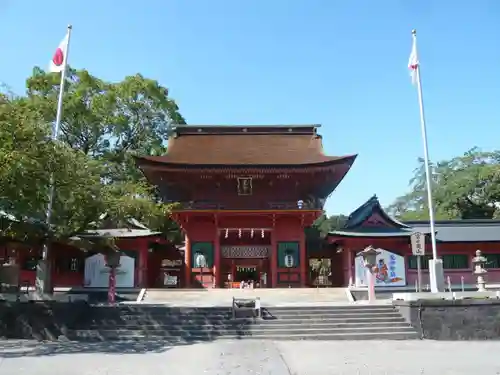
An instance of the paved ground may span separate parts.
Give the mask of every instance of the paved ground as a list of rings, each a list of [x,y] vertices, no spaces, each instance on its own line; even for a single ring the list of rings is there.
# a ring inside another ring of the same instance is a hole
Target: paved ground
[[[113,344],[51,343],[43,344],[14,341],[0,342],[0,374],[5,375],[35,374],[40,375],[102,375],[156,374],[195,375],[269,375],[383,375],[468,375],[472,374],[491,375],[500,375],[500,361],[495,354],[500,350],[500,342],[447,342],[417,341],[305,342],[220,341],[172,347],[156,342],[146,344],[128,343]]]
[[[311,303],[322,304],[339,303],[344,304],[349,303],[346,293],[345,288],[299,288],[267,289],[203,289],[187,290],[183,289],[175,290],[162,290],[148,289],[143,303],[160,303],[175,306],[189,306],[193,307],[208,306],[231,306],[233,296],[239,298],[251,298],[260,297],[263,306],[284,306],[292,304],[298,304],[302,305]]]

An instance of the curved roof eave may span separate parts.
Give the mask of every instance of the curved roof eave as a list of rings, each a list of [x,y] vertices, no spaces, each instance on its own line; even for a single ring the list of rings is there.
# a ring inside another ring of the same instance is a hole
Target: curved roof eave
[[[305,163],[301,164],[297,163],[287,164],[282,163],[278,164],[202,164],[180,163],[174,163],[166,161],[157,160],[153,160],[148,157],[134,156],[137,164],[141,167],[147,167],[148,164],[152,166],[161,167],[161,166],[173,168],[194,169],[226,169],[230,168],[239,169],[257,169],[302,168],[326,167],[340,164],[353,163],[358,155],[354,154],[340,157],[329,157],[332,159],[314,163]]]

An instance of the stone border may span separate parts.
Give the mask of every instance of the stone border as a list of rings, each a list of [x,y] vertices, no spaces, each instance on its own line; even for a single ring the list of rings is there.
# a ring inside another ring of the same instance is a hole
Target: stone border
[[[393,301],[393,305],[397,308],[407,322],[420,332],[421,338],[437,340],[500,340],[500,300],[496,299],[489,299],[423,300],[413,301],[403,301],[399,300]]]

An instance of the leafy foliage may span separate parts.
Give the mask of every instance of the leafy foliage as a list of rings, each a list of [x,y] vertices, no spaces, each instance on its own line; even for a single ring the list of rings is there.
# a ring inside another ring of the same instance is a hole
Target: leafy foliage
[[[334,215],[330,217],[324,214],[319,217],[311,227],[305,229],[306,241],[307,248],[313,249],[314,248],[319,248],[323,245],[323,240],[329,232],[336,230],[341,229],[345,223],[347,219],[347,217],[343,215]]]
[[[500,151],[484,152],[477,148],[473,148],[462,155],[449,160],[439,162],[431,167],[433,196],[437,219],[484,219],[500,217]],[[423,160],[419,160],[419,166],[415,171],[415,175],[410,182],[411,188],[410,192],[398,198],[388,209],[390,213],[404,220],[428,219],[428,211],[425,178],[425,171]]]
[[[56,236],[67,236],[87,228],[90,222],[94,222],[103,212],[107,212],[118,220],[133,217],[154,229],[176,229],[165,218],[170,206],[163,204],[135,165],[134,155],[156,155],[164,153],[169,127],[173,124],[186,124],[176,104],[168,95],[168,90],[157,82],[139,75],[127,77],[122,82],[110,83],[93,76],[85,70],[69,70],[66,81],[59,141],[55,142],[50,139],[51,129],[55,119],[60,82],[60,74],[48,74],[36,67],[28,79],[26,96],[20,97],[3,93],[0,100],[0,207],[19,218],[29,217],[44,220],[48,199],[51,175],[54,179],[55,197],[52,222],[57,230]]]

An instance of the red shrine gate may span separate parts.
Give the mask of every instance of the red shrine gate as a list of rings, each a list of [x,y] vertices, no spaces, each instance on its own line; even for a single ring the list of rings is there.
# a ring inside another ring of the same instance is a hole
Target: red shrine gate
[[[323,153],[321,136],[317,135],[317,126],[191,126],[177,126],[170,137],[166,155],[137,158],[137,163],[150,182],[158,186],[165,200],[180,204],[172,216],[185,233],[185,287],[233,287],[235,282],[251,280],[257,287],[306,286],[308,266],[304,229],[322,214],[324,202],[350,169],[356,156],[336,157],[327,156]]]
[[[173,215],[186,231],[186,248],[185,253],[186,271],[185,280],[191,280],[191,286],[202,285],[206,287],[236,287],[233,283],[251,280],[260,287],[294,286],[305,286],[307,278],[307,266],[304,228],[310,225],[318,216],[318,210],[302,210],[296,209],[285,212],[269,211],[235,211],[219,213],[214,211],[201,215],[198,211],[178,212]],[[200,268],[195,259],[202,253],[206,258],[206,266]],[[285,255],[293,257],[293,266],[285,264]]]

